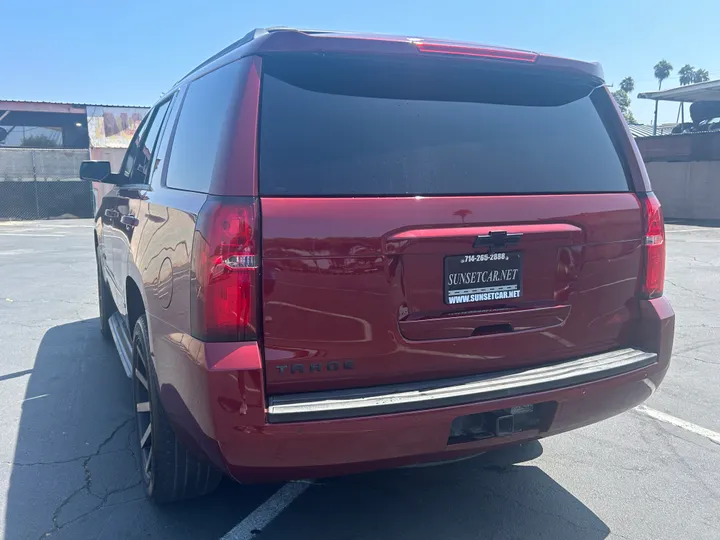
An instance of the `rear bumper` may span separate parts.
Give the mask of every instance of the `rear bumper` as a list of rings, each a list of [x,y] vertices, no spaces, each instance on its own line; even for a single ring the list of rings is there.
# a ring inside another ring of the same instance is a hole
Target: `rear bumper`
[[[200,357],[191,362],[181,359],[169,377],[185,386],[182,391],[169,379],[166,386],[160,373],[163,401],[179,432],[216,464],[237,479],[246,482],[287,480],[351,473],[420,462],[450,459],[526,440],[548,436],[597,422],[632,408],[647,399],[663,379],[669,365],[674,329],[674,313],[664,298],[641,302],[642,316],[631,348],[522,372],[506,372],[478,378],[437,381],[420,389],[399,385],[365,391],[317,393],[269,398],[267,407],[260,352],[256,344],[200,344]],[[456,417],[543,402],[557,402],[554,415],[544,427],[508,436],[448,445],[451,423]],[[166,400],[166,394],[178,398]]]
[[[269,399],[268,422],[275,423],[337,419],[431,409],[448,406],[468,404],[534,394],[592,382],[650,367],[658,361],[657,354],[633,348],[627,348],[550,365],[515,371],[497,372],[476,376],[408,384],[401,384],[365,389],[358,389],[273,396]]]

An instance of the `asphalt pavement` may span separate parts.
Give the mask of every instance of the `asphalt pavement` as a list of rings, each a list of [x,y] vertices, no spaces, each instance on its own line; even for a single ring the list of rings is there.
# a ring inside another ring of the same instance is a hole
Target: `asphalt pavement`
[[[294,499],[278,498],[288,486],[240,486],[226,480],[212,496],[171,506],[156,506],[145,499],[138,471],[130,386],[114,350],[99,334],[91,220],[0,223],[0,531],[5,539],[218,539],[232,530],[264,540],[295,539],[552,539],[720,539],[720,228],[668,225],[668,262],[666,292],[677,314],[674,358],[665,382],[642,410],[634,410],[593,426],[544,440],[523,449],[528,461],[513,467],[500,467],[487,457],[436,467],[404,469],[323,480],[301,486]]]

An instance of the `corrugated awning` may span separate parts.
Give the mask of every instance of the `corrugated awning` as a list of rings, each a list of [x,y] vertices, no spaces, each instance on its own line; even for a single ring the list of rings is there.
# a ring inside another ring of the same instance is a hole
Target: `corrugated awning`
[[[0,101],[0,111],[29,112],[58,113],[81,114],[85,115],[86,111],[83,105],[64,103],[49,102],[11,101]]]
[[[701,101],[720,101],[720,80],[703,82],[660,91],[639,93],[637,97],[643,99],[680,102],[690,103]]]
[[[35,101],[4,100],[0,100],[0,111],[8,110],[22,112],[44,112],[57,113],[86,114],[86,107],[105,107],[120,108],[143,109],[150,109],[146,106],[121,105],[99,104],[73,103],[59,102]]]
[[[675,125],[669,126],[658,126],[654,133],[653,125],[635,125],[631,124],[627,127],[629,127],[631,134],[636,138],[649,137],[655,135],[661,136],[662,135],[668,135],[672,134],[672,130]]]

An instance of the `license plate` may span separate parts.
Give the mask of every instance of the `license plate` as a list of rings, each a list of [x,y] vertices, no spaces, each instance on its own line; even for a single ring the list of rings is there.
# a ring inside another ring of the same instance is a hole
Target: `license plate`
[[[522,294],[522,255],[519,251],[509,253],[490,253],[449,256],[444,259],[444,299],[446,304],[452,305],[496,301],[512,300],[520,298]]]

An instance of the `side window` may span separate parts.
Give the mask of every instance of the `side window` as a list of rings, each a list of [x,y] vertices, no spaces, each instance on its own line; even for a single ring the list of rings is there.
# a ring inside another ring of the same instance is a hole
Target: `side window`
[[[121,172],[124,177],[129,179],[135,163],[140,145],[140,142],[146,133],[148,124],[153,111],[150,111],[143,119],[135,133],[127,150],[121,168]]]
[[[166,169],[165,162],[168,156],[168,149],[173,130],[178,114],[178,109],[180,98],[177,96],[181,95],[177,92],[170,101],[170,105],[167,110],[164,121],[157,139],[153,153],[152,163],[148,173],[149,183],[153,185],[159,184],[164,169]]]
[[[160,131],[163,125],[171,100],[168,99],[155,107],[150,113],[150,119],[146,125],[144,132],[140,137],[133,141],[135,144],[130,146],[133,150],[132,161],[124,172],[127,177],[129,173],[129,184],[144,184],[148,182],[148,175],[153,155]]]
[[[231,127],[239,89],[241,63],[235,62],[218,69],[190,83],[180,111],[169,159],[166,181],[168,187],[190,191],[205,192],[209,190],[219,151],[228,131]]]

